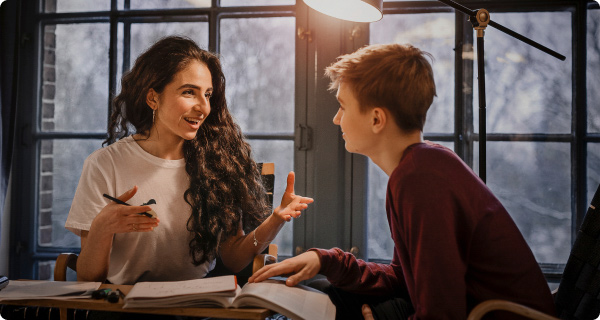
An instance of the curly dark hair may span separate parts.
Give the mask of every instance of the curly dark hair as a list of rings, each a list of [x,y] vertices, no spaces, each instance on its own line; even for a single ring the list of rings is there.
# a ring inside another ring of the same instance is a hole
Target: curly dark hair
[[[160,94],[178,71],[182,70],[193,61],[198,61],[206,65],[210,71],[213,85],[213,92],[210,101],[211,111],[201,126],[193,140],[186,140],[182,146],[186,165],[186,171],[190,178],[190,184],[183,196],[185,200],[191,207],[191,214],[187,222],[187,229],[194,235],[189,244],[189,252],[194,264],[198,265],[217,257],[219,245],[230,236],[235,234],[241,224],[246,234],[257,227],[268,215],[270,208],[265,196],[266,194],[257,165],[251,157],[251,147],[245,140],[239,127],[234,121],[228,109],[225,94],[225,79],[219,59],[216,55],[200,48],[190,39],[177,36],[162,38],[137,58],[132,69],[122,77],[122,91],[113,101],[113,108],[107,138],[103,144],[109,144],[129,135],[134,127],[136,133],[148,136],[153,123],[152,110],[146,103],[146,95],[151,88]]]

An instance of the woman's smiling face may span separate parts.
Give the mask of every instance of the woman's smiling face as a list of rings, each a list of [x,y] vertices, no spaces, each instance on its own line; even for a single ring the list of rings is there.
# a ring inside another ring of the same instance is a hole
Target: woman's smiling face
[[[156,130],[161,140],[165,140],[171,142],[182,142],[182,140],[189,140],[194,139],[197,131],[211,111],[210,104],[210,99],[213,90],[211,74],[207,66],[199,61],[193,60],[187,67],[175,74],[172,81],[166,85],[163,91],[158,95],[152,88],[148,94],[148,101],[152,108],[155,109],[155,118],[152,130]],[[150,103],[157,102],[154,106]]]

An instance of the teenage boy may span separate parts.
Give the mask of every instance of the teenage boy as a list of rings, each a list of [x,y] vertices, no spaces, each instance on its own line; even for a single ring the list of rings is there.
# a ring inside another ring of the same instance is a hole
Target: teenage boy
[[[338,318],[347,317],[350,312],[361,318],[371,313],[380,319],[412,318],[465,319],[472,308],[482,301],[493,299],[504,299],[523,304],[548,314],[555,315],[553,299],[543,275],[530,249],[508,213],[488,188],[454,152],[440,145],[424,141],[422,132],[428,110],[436,94],[432,68],[426,58],[429,54],[409,45],[390,44],[368,46],[341,57],[325,71],[331,82],[330,89],[336,89],[340,107],[332,122],[341,128],[347,151],[367,156],[389,176],[386,199],[387,218],[395,246],[392,262],[388,265],[362,261],[339,249],[314,249],[280,263],[264,267],[250,278],[250,282],[259,282],[276,275],[289,274],[287,285],[293,286],[320,273],[326,276],[333,287],[327,291],[337,307]],[[513,316],[507,313],[496,313],[497,318]]]

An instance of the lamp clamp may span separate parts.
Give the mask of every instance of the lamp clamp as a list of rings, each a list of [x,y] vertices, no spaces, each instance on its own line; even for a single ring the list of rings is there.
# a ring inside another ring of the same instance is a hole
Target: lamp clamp
[[[484,9],[474,10],[473,13],[475,15],[469,16],[469,20],[473,26],[474,29],[477,30],[477,37],[483,37],[483,34],[485,29],[490,21],[490,15],[488,10]]]

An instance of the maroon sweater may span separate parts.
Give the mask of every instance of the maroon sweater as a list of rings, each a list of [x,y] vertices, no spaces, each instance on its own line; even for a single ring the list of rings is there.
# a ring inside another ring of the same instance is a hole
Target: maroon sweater
[[[395,245],[391,265],[379,264],[356,259],[350,254],[336,248],[329,250],[315,249],[321,257],[321,271],[333,285],[351,292],[378,295],[399,295],[408,292],[415,309],[412,319],[465,319],[472,308],[482,301],[490,299],[504,299],[523,304],[555,316],[554,303],[546,281],[530,249],[508,213],[488,188],[457,155],[445,147],[431,143],[421,143],[408,146],[399,164],[390,177],[387,189],[386,209],[392,237]]]

